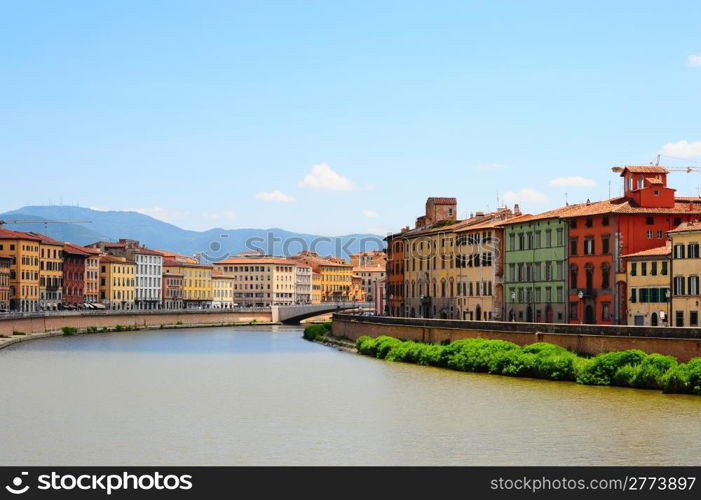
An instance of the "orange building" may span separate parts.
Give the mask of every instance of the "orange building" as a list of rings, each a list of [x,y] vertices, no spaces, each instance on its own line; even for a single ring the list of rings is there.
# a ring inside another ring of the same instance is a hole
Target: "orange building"
[[[10,307],[10,270],[13,260],[11,257],[0,257],[0,312],[4,312],[9,311]]]
[[[632,254],[664,245],[667,232],[684,222],[697,218],[701,212],[701,198],[674,198],[674,189],[667,187],[667,169],[657,166],[627,166],[620,170],[624,183],[624,196],[613,199],[564,207],[560,212],[560,217],[567,219],[569,235],[568,253],[569,275],[569,323],[610,324],[626,324],[628,294],[625,275],[624,255]]]
[[[408,232],[410,228],[406,227],[400,232],[386,237],[387,244],[386,257],[386,292],[388,311],[389,316],[398,316],[402,317],[406,316],[404,297],[405,295],[405,248],[408,244],[407,240],[403,237],[404,233]]]

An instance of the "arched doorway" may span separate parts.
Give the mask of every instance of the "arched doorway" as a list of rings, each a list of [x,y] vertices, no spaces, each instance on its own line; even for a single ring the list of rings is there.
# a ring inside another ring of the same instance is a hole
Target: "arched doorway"
[[[585,310],[585,323],[588,324],[595,324],[595,318],[594,307],[591,305],[586,305]]]
[[[481,320],[481,309],[480,305],[478,305],[476,306],[475,319],[477,320]]]
[[[531,306],[530,305],[527,307],[526,314],[526,321],[528,322],[532,322],[533,320],[533,311]]]
[[[549,304],[547,307],[546,305],[545,318],[545,322],[548,323],[553,323],[553,313],[552,308]]]
[[[658,316],[656,312],[653,312],[651,315],[651,326],[658,326]]]

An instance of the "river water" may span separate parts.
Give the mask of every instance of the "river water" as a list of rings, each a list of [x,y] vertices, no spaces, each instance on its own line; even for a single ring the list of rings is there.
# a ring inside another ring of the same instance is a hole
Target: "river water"
[[[301,328],[277,326],[164,330],[51,338],[22,343],[0,350],[0,465],[529,465],[699,465],[701,461],[701,398],[622,388],[590,387],[575,384],[465,373],[376,360],[301,340]]]

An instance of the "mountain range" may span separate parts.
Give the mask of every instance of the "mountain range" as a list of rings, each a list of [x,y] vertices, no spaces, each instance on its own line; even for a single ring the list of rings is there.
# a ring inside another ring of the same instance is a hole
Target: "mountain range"
[[[243,251],[261,249],[265,254],[284,255],[293,255],[304,249],[314,250],[321,255],[332,255],[347,258],[349,254],[361,251],[369,251],[383,248],[382,236],[370,234],[354,234],[332,237],[287,231],[279,228],[259,229],[250,228],[234,229],[213,228],[205,231],[186,230],[143,214],[131,211],[103,211],[77,206],[50,205],[46,206],[27,206],[0,214],[0,220],[8,221],[21,219],[35,221],[36,223],[7,223],[4,227],[13,230],[40,232],[60,241],[70,241],[81,246],[102,240],[115,241],[121,238],[138,240],[148,248],[168,250],[190,256],[199,256],[202,262],[211,262],[223,259]],[[83,220],[91,222],[79,223],[41,223],[47,220]]]

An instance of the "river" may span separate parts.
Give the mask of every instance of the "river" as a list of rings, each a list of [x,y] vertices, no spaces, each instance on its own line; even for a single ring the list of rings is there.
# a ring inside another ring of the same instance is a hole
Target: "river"
[[[381,361],[304,341],[299,327],[251,327],[164,330],[57,337],[16,344],[0,351],[0,465],[699,465],[701,454],[701,398],[648,391],[473,374]]]

